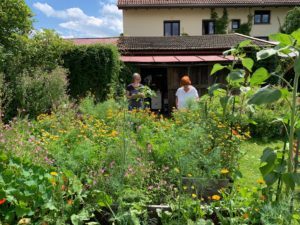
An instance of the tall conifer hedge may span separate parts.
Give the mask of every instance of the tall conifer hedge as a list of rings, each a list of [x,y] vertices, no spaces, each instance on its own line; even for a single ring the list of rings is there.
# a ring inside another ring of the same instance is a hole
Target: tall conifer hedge
[[[93,94],[96,97],[97,101],[104,101],[111,92],[116,90],[119,84],[119,76],[121,63],[120,62],[120,56],[117,47],[113,45],[105,45],[97,44],[95,45],[85,45],[75,46],[69,50],[66,54],[63,55],[64,67],[69,70],[69,93],[72,97],[76,98],[80,98],[85,96],[89,92]]]

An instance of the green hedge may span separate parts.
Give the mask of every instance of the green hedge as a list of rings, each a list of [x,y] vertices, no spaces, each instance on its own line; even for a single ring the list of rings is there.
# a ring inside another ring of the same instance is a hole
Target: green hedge
[[[80,98],[85,97],[88,93],[92,93],[95,97],[97,101],[102,101],[106,99],[109,94],[114,94],[111,92],[115,92],[120,83],[119,76],[121,64],[120,61],[120,56],[117,47],[112,45],[103,45],[97,44],[95,45],[87,45],[75,46],[69,50],[66,54],[63,55],[64,65],[69,71],[69,93],[72,97],[76,98]]]

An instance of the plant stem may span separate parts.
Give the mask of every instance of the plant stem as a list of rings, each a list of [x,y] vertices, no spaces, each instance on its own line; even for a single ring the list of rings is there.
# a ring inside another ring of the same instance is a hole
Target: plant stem
[[[297,98],[298,87],[299,79],[299,74],[296,73],[294,78],[293,91],[292,105],[291,120],[289,138],[289,146],[288,165],[288,171],[291,175],[294,171],[293,172],[294,167],[293,157],[294,145],[294,141],[295,137],[294,136],[295,130],[296,118]],[[290,213],[292,214],[294,209],[293,204],[294,206],[293,195],[293,189],[291,194],[292,196],[292,198],[290,204]]]
[[[282,189],[282,184],[281,175],[278,180],[278,182],[276,194],[276,202],[278,202]],[[282,152],[282,156],[281,160],[280,165],[283,165],[284,159],[285,161],[285,157],[286,151],[287,141],[284,141],[283,151]]]
[[[297,101],[297,95],[299,79],[299,74],[295,74],[293,88],[292,108],[292,110],[290,119],[291,123],[290,125],[289,142],[289,149],[288,168],[288,172],[291,173],[293,172],[293,150],[294,138],[295,128],[295,124]]]

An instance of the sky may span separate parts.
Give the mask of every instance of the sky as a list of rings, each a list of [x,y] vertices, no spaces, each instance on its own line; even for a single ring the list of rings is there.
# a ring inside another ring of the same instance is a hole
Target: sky
[[[37,31],[45,28],[54,30],[61,36],[65,38],[95,37],[113,37],[118,36],[123,32],[122,17],[122,12],[116,7],[116,0],[26,0],[26,2],[31,9],[34,15],[34,27]]]

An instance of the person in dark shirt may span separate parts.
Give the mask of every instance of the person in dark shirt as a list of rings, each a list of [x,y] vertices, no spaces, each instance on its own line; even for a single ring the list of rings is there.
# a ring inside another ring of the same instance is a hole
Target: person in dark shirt
[[[127,86],[126,91],[126,95],[129,101],[129,110],[138,109],[142,109],[143,107],[143,103],[144,97],[145,97],[143,93],[141,93],[139,89],[143,86],[140,82],[141,82],[141,78],[140,74],[136,73],[134,73],[133,76],[133,82]]]

